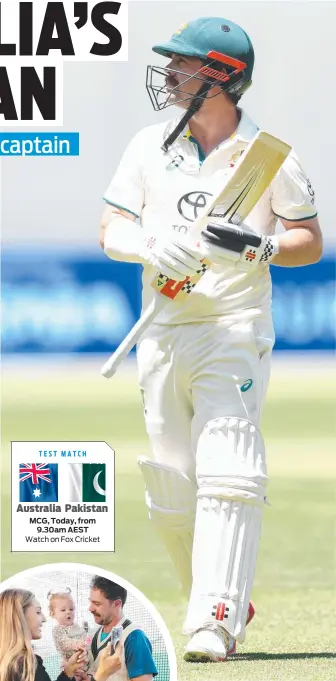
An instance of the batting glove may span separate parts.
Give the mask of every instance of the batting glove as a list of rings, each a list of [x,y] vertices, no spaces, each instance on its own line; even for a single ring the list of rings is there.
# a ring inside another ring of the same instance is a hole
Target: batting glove
[[[144,262],[151,265],[156,268],[159,272],[176,281],[182,281],[187,277],[192,277],[200,268],[200,262],[203,256],[198,247],[190,243],[190,238],[181,236],[172,239],[163,241],[157,240],[153,237],[145,238],[141,249],[140,256]]]
[[[230,223],[209,223],[204,231],[202,231],[201,250],[204,256],[212,263],[227,267],[230,263],[238,269],[247,270],[260,264],[266,264],[270,263],[279,251],[277,236],[266,236],[257,234],[243,224],[238,227]]]

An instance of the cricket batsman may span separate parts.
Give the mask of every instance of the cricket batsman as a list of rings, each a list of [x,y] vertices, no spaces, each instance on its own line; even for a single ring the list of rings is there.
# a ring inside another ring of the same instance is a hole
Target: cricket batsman
[[[156,111],[176,104],[183,112],[179,117],[141,130],[131,141],[105,194],[106,205],[101,224],[101,244],[110,259],[143,264],[143,307],[147,307],[155,294],[151,284],[158,271],[177,282],[196,274],[204,257],[212,264],[185,300],[169,302],[144,334],[137,347],[139,379],[153,459],[139,459],[146,486],[146,501],[150,515],[167,547],[189,599],[183,631],[190,636],[184,655],[185,661],[223,661],[245,637],[246,622],[254,612],[250,603],[264,506],[266,502],[267,473],[264,441],[258,424],[268,382],[274,335],[271,312],[271,285],[269,264],[288,267],[301,266],[319,261],[322,251],[322,238],[315,206],[314,191],[293,151],[287,159],[240,229],[261,236],[260,244],[249,253],[238,251],[234,238],[228,238],[223,221],[214,229],[210,219],[197,245],[189,236],[193,223],[218,190],[259,128],[237,104],[251,83],[255,56],[250,38],[241,27],[224,18],[204,17],[183,24],[168,41],[153,46],[153,51],[168,60],[165,66],[147,66],[147,90]],[[278,235],[274,234],[278,218],[285,229]]]

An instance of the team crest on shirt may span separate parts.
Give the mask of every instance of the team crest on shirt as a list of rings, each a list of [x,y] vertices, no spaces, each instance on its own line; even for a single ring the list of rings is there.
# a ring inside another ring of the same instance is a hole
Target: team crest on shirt
[[[229,162],[229,167],[234,167],[236,163],[242,154],[243,154],[244,150],[239,150],[241,151],[236,151],[230,159]]]

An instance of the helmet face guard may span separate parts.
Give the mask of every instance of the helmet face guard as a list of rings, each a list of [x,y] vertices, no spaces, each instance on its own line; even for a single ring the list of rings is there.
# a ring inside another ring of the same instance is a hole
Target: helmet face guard
[[[155,111],[159,111],[182,102],[203,100],[207,97],[212,98],[219,94],[210,95],[211,87],[220,86],[222,91],[238,93],[244,91],[250,83],[246,83],[244,71],[247,67],[246,63],[215,51],[209,51],[202,67],[191,75],[179,70],[170,68],[163,68],[151,65],[147,66],[146,87],[152,104]],[[167,78],[174,73],[185,76],[184,81],[172,88],[167,86]],[[183,89],[183,85],[194,79],[199,81],[200,87],[197,93],[191,94]]]

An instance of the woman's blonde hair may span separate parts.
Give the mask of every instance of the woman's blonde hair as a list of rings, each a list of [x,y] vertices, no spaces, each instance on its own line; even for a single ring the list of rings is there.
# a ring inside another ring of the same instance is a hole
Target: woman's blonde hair
[[[34,681],[36,666],[36,660],[31,645],[31,634],[26,620],[25,613],[26,609],[33,604],[35,597],[33,593],[29,591],[17,589],[8,589],[0,593],[0,681],[13,681],[13,679],[20,679],[20,681]]]

